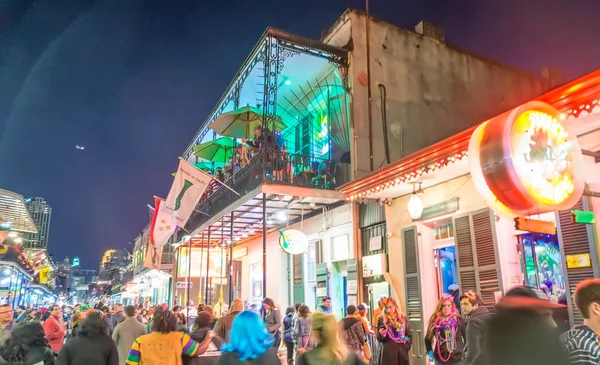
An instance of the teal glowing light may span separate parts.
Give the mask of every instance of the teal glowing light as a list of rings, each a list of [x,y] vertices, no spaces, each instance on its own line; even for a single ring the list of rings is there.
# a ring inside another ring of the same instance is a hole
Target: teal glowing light
[[[291,86],[291,80],[287,79],[284,81],[284,84],[289,86],[290,84]]]

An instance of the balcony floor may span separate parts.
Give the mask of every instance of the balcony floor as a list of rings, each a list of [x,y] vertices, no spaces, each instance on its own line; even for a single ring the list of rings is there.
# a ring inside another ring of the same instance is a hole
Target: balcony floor
[[[193,226],[194,221],[202,221],[187,235],[191,236],[194,245],[208,244],[210,234],[210,242],[220,242],[223,237],[226,242],[230,238],[233,230],[234,241],[242,241],[262,235],[263,207],[263,195],[265,199],[267,222],[267,232],[307,218],[323,211],[323,207],[330,207],[345,203],[345,195],[339,191],[275,184],[263,183],[256,188],[241,196],[215,215],[209,217],[205,214],[197,211],[193,217],[192,224],[188,223],[188,227]],[[272,215],[281,215],[284,211],[286,219],[279,219]]]

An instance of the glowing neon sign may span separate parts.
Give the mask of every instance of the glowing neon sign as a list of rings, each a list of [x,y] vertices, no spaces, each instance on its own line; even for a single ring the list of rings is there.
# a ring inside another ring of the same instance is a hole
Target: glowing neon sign
[[[522,216],[551,211],[570,209],[580,199],[584,186],[581,151],[575,137],[569,134],[559,120],[559,112],[549,105],[539,102],[531,102],[494,118],[480,125],[472,135],[469,146],[469,158],[471,173],[477,189],[492,209],[501,214],[511,216]]]

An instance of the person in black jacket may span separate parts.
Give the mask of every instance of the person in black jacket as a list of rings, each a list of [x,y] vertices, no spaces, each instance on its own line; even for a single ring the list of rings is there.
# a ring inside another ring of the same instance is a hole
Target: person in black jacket
[[[217,336],[212,338],[212,343],[204,354],[200,357],[191,357],[184,355],[182,359],[184,365],[214,365],[221,354],[220,350],[223,344],[223,339]],[[201,311],[196,317],[192,328],[192,332],[189,334],[191,338],[201,344],[205,340],[207,335],[211,332],[210,324],[213,318],[209,313]]]
[[[531,288],[523,287],[515,287],[507,292],[505,296],[496,304],[496,312],[487,324],[482,353],[486,358],[486,365],[532,365],[536,364],[551,365],[567,365],[568,361],[566,353],[559,339],[559,334],[552,316],[552,311],[561,306],[544,298],[540,298]]]
[[[57,358],[56,365],[119,365],[119,359],[117,347],[113,340],[110,337],[107,323],[102,317],[100,313],[92,313],[82,322],[80,330],[77,336],[66,343],[62,348]]]
[[[0,365],[32,365],[36,364],[51,365],[55,364],[53,351],[51,350],[45,337],[43,326],[38,322],[31,321],[17,324],[12,330],[11,337],[0,349]]]
[[[490,319],[491,314],[485,306],[481,305],[481,302],[476,292],[470,291],[461,295],[461,311],[467,322],[466,327],[465,361],[466,365],[483,365],[483,361],[481,353],[481,345],[483,341],[483,336],[486,326],[487,321]]]
[[[293,328],[293,320],[295,311],[293,306],[286,309],[286,314],[283,319],[284,329],[284,334],[283,341],[285,342],[287,351],[287,360],[288,364],[293,365],[294,353]]]
[[[456,307],[452,296],[447,295],[443,295],[439,302],[435,311],[430,318],[427,332],[425,338],[425,343],[428,354],[431,361],[435,360],[436,364],[444,364],[463,365],[462,359],[464,350],[466,326]]]

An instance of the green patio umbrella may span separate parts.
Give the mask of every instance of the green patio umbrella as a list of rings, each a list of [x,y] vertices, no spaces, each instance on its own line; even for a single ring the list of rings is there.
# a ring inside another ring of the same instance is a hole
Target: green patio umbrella
[[[209,161],[213,161],[217,162],[226,163],[229,157],[233,155],[234,148],[236,143],[233,138],[225,137],[220,137],[220,138],[194,146],[194,155]]]
[[[206,171],[212,171],[213,168],[223,167],[224,163],[223,162],[215,161],[200,161],[196,163],[195,162],[195,167],[201,170]]]
[[[212,129],[220,135],[236,138],[249,139],[254,138],[254,127],[258,126],[262,126],[263,120],[263,110],[261,109],[248,106],[220,114],[208,127]],[[287,127],[280,117],[276,116],[274,125],[267,126],[276,130],[282,130]]]
[[[194,166],[199,169],[203,171],[208,171],[212,173],[213,171],[213,167],[214,169],[225,166],[223,162],[222,162],[200,161],[196,163],[195,162]],[[172,172],[172,176],[176,176],[176,172]]]

